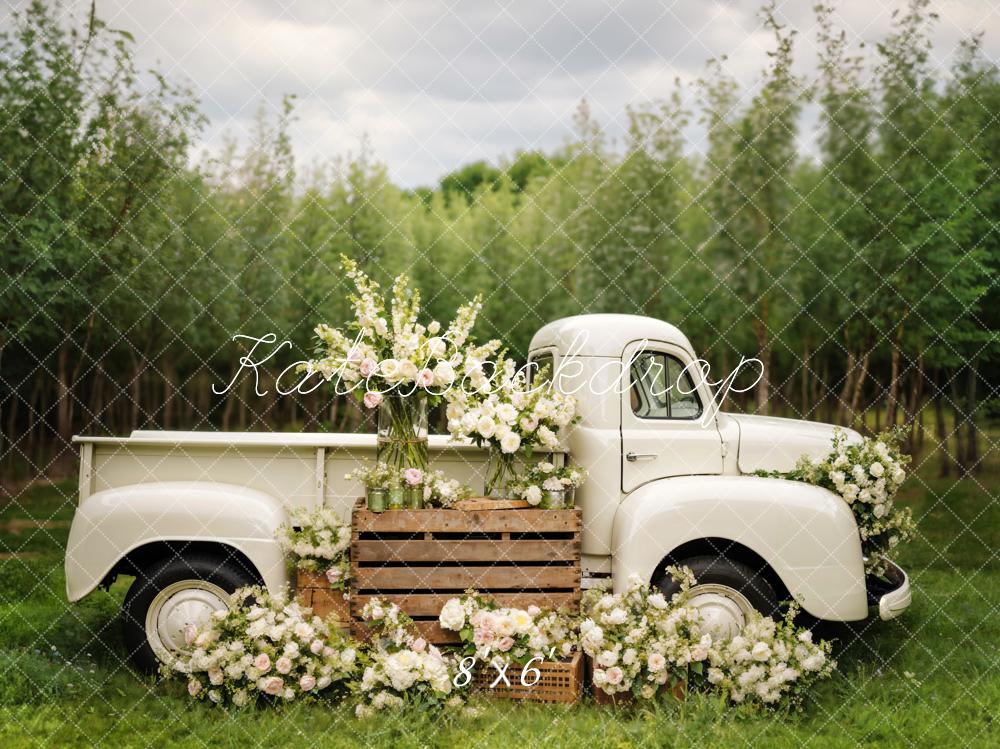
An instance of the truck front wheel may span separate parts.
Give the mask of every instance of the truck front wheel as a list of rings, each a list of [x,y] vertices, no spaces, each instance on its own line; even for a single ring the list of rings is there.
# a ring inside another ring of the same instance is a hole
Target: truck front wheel
[[[146,671],[154,671],[163,663],[169,663],[190,650],[188,639],[189,627],[205,623],[214,611],[227,609],[229,595],[238,588],[257,583],[252,575],[234,560],[211,555],[193,554],[173,557],[156,565],[147,572],[140,572],[127,593],[123,606],[123,635],[129,658],[136,667]]]
[[[688,604],[700,612],[703,624],[708,631],[724,637],[732,637],[739,633],[755,611],[767,616],[773,615],[777,609],[777,599],[773,588],[763,575],[740,562],[723,557],[709,556],[700,556],[683,560],[678,566],[690,568],[697,582],[689,591]],[[666,572],[655,584],[668,598],[680,590],[680,585]]]

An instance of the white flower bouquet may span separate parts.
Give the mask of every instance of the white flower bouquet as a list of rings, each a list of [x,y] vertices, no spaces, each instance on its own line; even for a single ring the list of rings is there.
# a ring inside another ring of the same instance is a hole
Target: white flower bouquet
[[[382,299],[379,284],[367,276],[352,259],[342,256],[343,268],[357,290],[349,296],[354,309],[354,319],[341,330],[322,323],[314,329],[319,339],[317,358],[303,365],[308,372],[318,372],[328,381],[337,380],[338,392],[351,392],[368,409],[380,408],[380,459],[399,468],[407,466],[426,468],[426,406],[435,404],[458,378],[472,327],[481,308],[480,297],[458,309],[454,320],[444,333],[436,320],[426,325],[419,322],[420,293],[411,289],[407,277],[401,274],[394,280],[390,305]]]
[[[488,662],[498,656],[503,660],[524,663],[537,656],[551,661],[571,657],[577,643],[575,620],[562,612],[544,611],[534,605],[524,609],[497,606],[494,602],[481,597],[474,591],[469,591],[464,597],[448,599],[440,613],[439,622],[442,628],[459,632],[462,640],[462,654],[474,657],[483,662]]]
[[[216,612],[205,626],[199,628],[192,625],[186,634],[188,642],[194,649],[189,657],[175,660],[171,673],[187,675],[187,690],[192,697],[218,703],[230,702],[238,707],[249,704],[262,695],[285,701],[316,695],[334,685],[345,685],[355,672],[357,665],[357,651],[349,641],[319,618],[310,616],[310,610],[279,596],[272,595],[262,588],[252,587],[238,590],[230,597],[230,610]]]
[[[645,699],[651,699],[663,685],[674,686],[688,678],[689,672],[702,672],[712,644],[711,635],[700,631],[700,616],[697,610],[685,604],[687,593],[694,581],[689,571],[670,568],[671,574],[682,583],[681,591],[668,601],[660,591],[652,591],[636,576],[630,578],[627,589],[618,595],[592,589],[584,594],[583,611],[585,617],[580,626],[581,648],[594,659],[593,685],[608,694],[628,692]]]
[[[412,633],[412,622],[396,605],[375,598],[365,605],[362,615],[372,629],[372,643],[364,652],[365,666],[358,688],[364,700],[356,706],[356,716],[369,717],[378,711],[398,708],[406,704],[415,704],[427,707],[461,704],[461,699],[453,695],[453,677],[456,672],[454,660]]]
[[[572,504],[573,492],[586,481],[588,474],[582,467],[572,466],[557,467],[549,461],[542,461],[529,468],[513,485],[513,492],[533,506],[545,507]]]
[[[323,572],[332,588],[344,590],[348,581],[350,568],[348,551],[351,538],[351,526],[343,522],[338,514],[330,508],[320,507],[313,509],[299,507],[291,513],[291,523],[282,525],[278,530],[278,539],[284,552],[292,562],[294,568],[311,572]]]
[[[475,494],[473,490],[456,479],[449,479],[441,470],[425,473],[423,485],[424,506],[450,508],[457,502],[471,497]]]
[[[486,493],[491,496],[498,490],[504,495],[513,476],[513,464],[516,454],[522,452],[529,457],[537,447],[549,451],[559,449],[561,432],[576,422],[576,399],[558,392],[546,377],[540,376],[529,382],[525,372],[517,369],[515,363],[500,353],[490,377],[484,372],[482,360],[471,353],[464,363],[466,377],[461,386],[447,392],[448,430],[454,438],[468,438],[481,447],[489,447],[491,451],[491,464],[486,481]]]
[[[831,644],[824,641],[814,642],[811,630],[798,628],[792,623],[798,608],[791,606],[782,621],[758,615],[748,622],[739,635],[710,649],[708,670],[706,676],[708,683],[723,691],[732,702],[758,701],[766,705],[772,705],[783,699],[790,705],[798,704],[813,683],[830,675],[837,664],[830,658]]]
[[[828,489],[841,496],[850,507],[857,521],[868,574],[880,575],[884,572],[887,555],[899,545],[911,538],[915,531],[911,509],[895,505],[895,497],[906,476],[906,467],[911,459],[898,449],[902,436],[899,432],[884,434],[876,438],[866,438],[851,444],[845,431],[837,429],[834,434],[832,451],[824,458],[815,461],[804,455],[791,472],[760,472],[765,475],[808,482]]]

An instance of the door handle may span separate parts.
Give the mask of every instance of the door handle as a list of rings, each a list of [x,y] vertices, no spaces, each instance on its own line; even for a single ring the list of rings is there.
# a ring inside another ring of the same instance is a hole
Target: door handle
[[[639,454],[630,451],[626,453],[625,457],[628,462],[633,462],[651,460],[655,459],[657,456],[657,454]]]

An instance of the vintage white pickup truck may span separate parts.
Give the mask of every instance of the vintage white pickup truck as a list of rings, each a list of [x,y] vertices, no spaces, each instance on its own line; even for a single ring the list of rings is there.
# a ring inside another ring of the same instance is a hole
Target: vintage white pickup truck
[[[803,454],[818,455],[828,452],[834,427],[802,421],[721,413],[686,337],[673,326],[655,319],[623,315],[584,315],[556,321],[539,330],[529,347],[531,360],[551,364],[557,387],[578,396],[582,418],[565,445],[572,461],[587,468],[591,478],[578,492],[584,527],[582,544],[584,584],[622,587],[633,573],[669,592],[674,584],[664,569],[672,563],[690,566],[698,580],[692,599],[709,625],[722,633],[735,631],[754,608],[771,614],[780,601],[792,599],[817,619],[848,621],[866,618],[872,604],[884,620],[899,615],[912,599],[907,576],[893,564],[888,579],[866,579],[858,530],[850,509],[837,495],[808,484],[747,475],[759,469],[786,470]],[[295,506],[325,504],[340,509],[346,518],[361,489],[343,478],[362,458],[375,456],[375,435],[136,431],[128,438],[75,437],[81,448],[80,504],[73,521],[65,560],[68,600],[77,601],[121,575],[135,576],[123,608],[125,641],[135,664],[148,668],[185,647],[184,629],[226,605],[226,593],[244,584],[261,583],[274,590],[289,584],[288,570],[274,533]],[[487,454],[470,444],[451,444],[445,436],[430,438],[431,463],[457,478],[479,486]]]

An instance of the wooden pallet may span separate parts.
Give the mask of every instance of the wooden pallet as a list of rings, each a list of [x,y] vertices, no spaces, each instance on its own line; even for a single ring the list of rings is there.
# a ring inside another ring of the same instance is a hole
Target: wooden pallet
[[[332,589],[324,574],[296,570],[296,587],[297,599],[301,605],[311,608],[315,615],[333,622],[342,630],[349,630],[351,617],[348,598],[345,591]]]
[[[531,663],[531,668],[537,668],[539,676],[536,682],[533,674],[526,674],[524,679],[532,684],[527,686],[521,682],[523,667],[517,664],[511,664],[506,671],[508,684],[501,679],[496,687],[492,686],[493,682],[497,681],[498,671],[488,664],[478,664],[474,672],[472,684],[473,688],[487,696],[512,700],[557,703],[576,703],[580,698],[582,692],[584,679],[584,663],[582,654],[578,650],[569,661],[538,661]]]
[[[451,644],[459,641],[459,633],[439,628],[438,615],[445,602],[473,588],[504,606],[578,609],[580,598],[580,559],[581,521],[579,509],[554,510],[520,509],[475,510],[440,509],[402,510],[372,513],[359,501],[354,509],[352,523],[350,608],[354,636],[364,639],[368,629],[361,620],[362,609],[371,598],[379,598],[396,604],[414,620],[422,637],[434,644]]]

